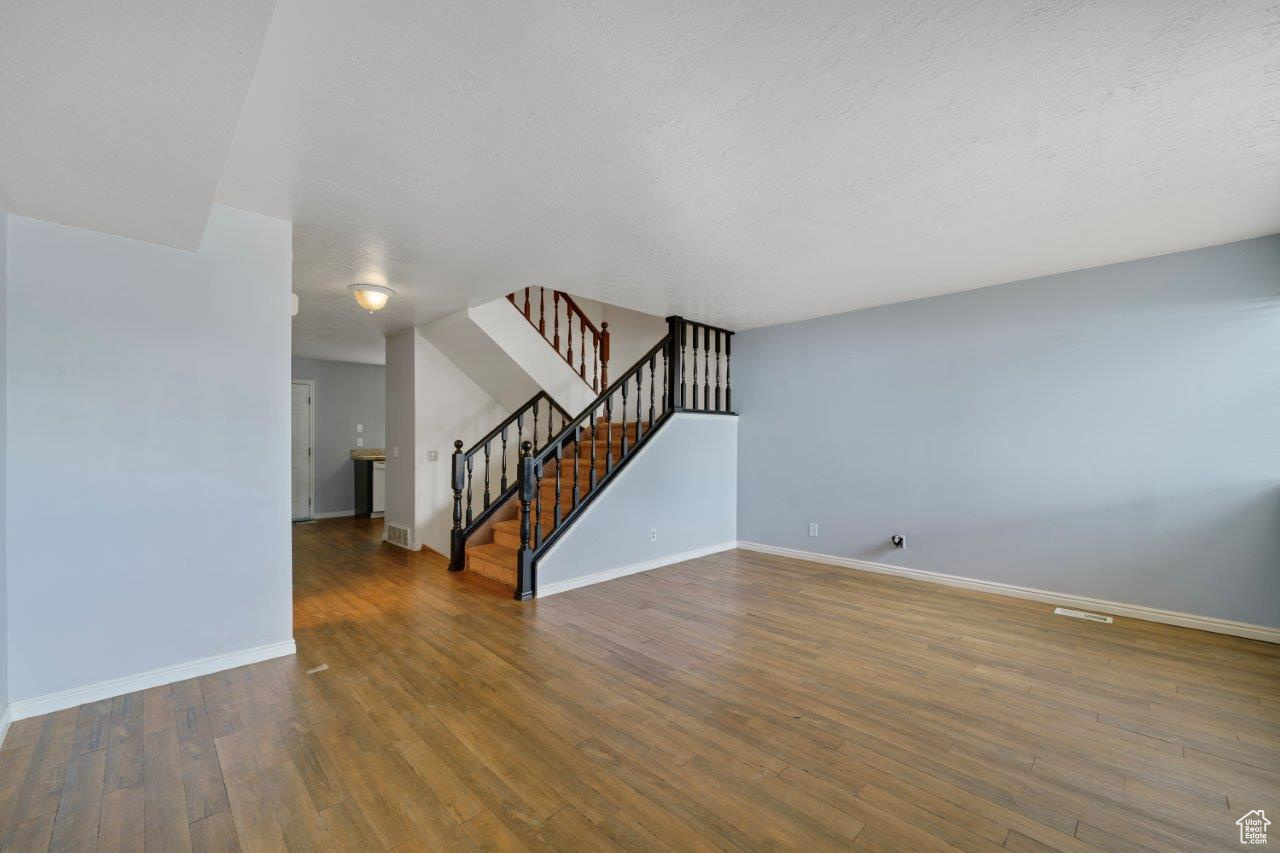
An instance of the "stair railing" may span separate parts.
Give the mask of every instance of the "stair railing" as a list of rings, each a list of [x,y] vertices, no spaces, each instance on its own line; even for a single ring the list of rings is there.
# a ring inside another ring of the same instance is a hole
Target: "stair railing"
[[[515,598],[523,601],[535,595],[537,561],[673,414],[683,411],[733,415],[730,376],[730,331],[668,316],[668,333],[541,448],[528,441],[521,443],[516,490],[519,497],[520,545],[517,555]],[[702,382],[700,387],[698,369],[699,349],[702,356]],[[711,356],[715,354],[713,375]]]
[[[516,492],[520,449],[527,444],[534,448],[541,448],[563,430],[569,419],[568,413],[544,391],[540,391],[464,453],[462,440],[455,441],[452,457],[452,487],[454,500],[450,549],[450,571],[460,571],[465,565],[465,544],[468,537]],[[477,467],[482,469],[482,490],[478,511],[473,511],[473,495]],[[514,456],[508,476],[508,456]]]
[[[522,292],[508,294],[508,299],[526,319],[592,390],[597,392],[608,386],[609,337],[608,322],[602,322],[598,328],[568,293],[541,287],[525,287]],[[550,293],[551,320],[547,319],[548,293]],[[561,317],[564,317],[565,335],[561,336]],[[575,328],[577,347],[575,351]]]

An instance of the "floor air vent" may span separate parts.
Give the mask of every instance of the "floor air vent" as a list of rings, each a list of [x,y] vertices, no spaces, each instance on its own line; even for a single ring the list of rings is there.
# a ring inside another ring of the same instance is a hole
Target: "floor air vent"
[[[1113,623],[1113,617],[1079,610],[1058,607],[1053,611],[1057,615],[1061,615],[1079,619],[1110,624]]]
[[[384,536],[387,542],[409,550],[410,546],[410,537],[408,528],[397,525],[386,523]]]

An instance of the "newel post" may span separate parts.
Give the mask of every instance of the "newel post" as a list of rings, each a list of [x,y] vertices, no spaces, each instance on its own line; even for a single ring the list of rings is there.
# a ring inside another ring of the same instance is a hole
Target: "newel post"
[[[601,393],[608,388],[608,363],[610,356],[610,335],[607,322],[602,322],[601,326],[600,343],[600,386],[598,390]]]
[[[521,444],[518,474],[518,497],[520,505],[520,547],[517,553],[517,563],[514,596],[515,600],[526,600],[532,598],[534,593],[533,572],[533,551],[530,545],[531,533],[530,507],[533,500],[536,481],[534,474],[534,461],[531,455],[532,445],[528,440]]]
[[[674,315],[666,318],[668,325],[670,339],[666,356],[666,385],[669,396],[669,410],[674,411],[684,410],[685,405],[685,396],[683,372],[685,345],[686,325],[683,317]]]
[[[462,491],[464,483],[464,455],[462,451],[463,442],[456,439],[452,456],[452,486],[454,503],[451,534],[449,571],[461,571],[465,564],[465,538],[462,526]]]

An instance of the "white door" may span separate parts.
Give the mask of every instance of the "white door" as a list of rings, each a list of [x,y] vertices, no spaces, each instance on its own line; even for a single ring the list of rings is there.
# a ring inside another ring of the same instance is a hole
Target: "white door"
[[[312,518],[312,425],[312,384],[308,382],[292,382],[291,387],[292,413],[291,417],[292,451],[291,457],[292,477],[292,516],[294,520]]]

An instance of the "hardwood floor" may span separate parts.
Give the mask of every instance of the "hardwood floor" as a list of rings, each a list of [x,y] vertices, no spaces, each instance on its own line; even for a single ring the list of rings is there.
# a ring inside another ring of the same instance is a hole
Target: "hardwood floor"
[[[730,552],[520,605],[480,578],[447,574],[443,558],[378,544],[379,522],[345,518],[295,528],[295,615],[298,655],[14,723],[0,754],[0,833],[6,849],[203,849],[715,848],[1224,849],[1238,846],[1237,818],[1258,807],[1280,816],[1280,646],[1122,619],[1108,627],[1052,616],[1048,606],[746,552]]]

